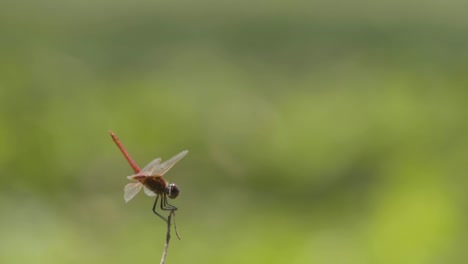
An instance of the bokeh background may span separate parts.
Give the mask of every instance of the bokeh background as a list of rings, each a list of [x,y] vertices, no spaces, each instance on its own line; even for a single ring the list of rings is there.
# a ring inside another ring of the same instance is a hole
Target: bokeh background
[[[187,148],[191,152],[166,175],[169,180],[177,183],[183,193],[172,203],[179,207],[176,220],[183,240],[172,239],[166,263],[431,263],[468,263],[467,200],[466,194],[468,163],[468,29],[467,2],[454,0],[319,1],[111,1],[3,0],[0,11],[0,263],[159,263],[165,238],[165,225],[151,212],[152,200],[141,193],[127,205],[123,199],[123,187],[132,171],[108,135],[109,128],[115,132],[141,167],[156,157],[167,159]]]

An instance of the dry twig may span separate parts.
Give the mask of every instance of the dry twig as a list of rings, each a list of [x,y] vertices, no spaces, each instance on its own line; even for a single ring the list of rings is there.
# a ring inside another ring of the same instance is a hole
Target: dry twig
[[[175,216],[175,211],[173,210],[171,210],[169,215],[168,217],[167,226],[167,230],[166,239],[165,243],[161,260],[160,264],[165,264],[165,262],[169,245],[170,240],[171,236],[170,232],[171,230],[171,224],[172,216]],[[178,234],[177,229],[175,229],[176,234],[179,239],[180,239],[179,235]]]

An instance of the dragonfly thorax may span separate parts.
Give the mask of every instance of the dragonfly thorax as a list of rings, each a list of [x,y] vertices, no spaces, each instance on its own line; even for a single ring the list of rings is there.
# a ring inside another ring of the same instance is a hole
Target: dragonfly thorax
[[[166,192],[169,198],[173,199],[177,197],[179,195],[180,191],[178,187],[173,183],[169,183],[166,188]]]
[[[152,191],[157,194],[160,194],[167,193],[167,185],[168,187],[167,181],[166,181],[161,177],[157,176],[153,176],[151,177],[146,177],[139,181],[142,183],[142,184]]]

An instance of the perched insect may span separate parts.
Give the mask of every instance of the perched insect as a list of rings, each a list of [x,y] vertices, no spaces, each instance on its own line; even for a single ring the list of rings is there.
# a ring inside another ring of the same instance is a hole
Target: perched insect
[[[188,150],[184,150],[170,159],[162,163],[160,157],[152,161],[136,174],[126,177],[129,179],[135,181],[126,185],[124,189],[124,198],[126,202],[130,201],[143,187],[145,193],[149,196],[156,196],[156,198],[153,207],[153,212],[166,222],[169,221],[163,216],[156,211],[159,196],[161,196],[160,205],[161,210],[168,211],[177,210],[177,207],[169,204],[166,197],[173,199],[179,195],[180,191],[178,187],[173,183],[169,183],[162,177],[168,170],[188,153]]]

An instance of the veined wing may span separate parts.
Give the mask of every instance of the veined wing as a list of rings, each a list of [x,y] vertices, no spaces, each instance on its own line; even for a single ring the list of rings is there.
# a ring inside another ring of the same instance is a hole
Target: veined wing
[[[170,159],[158,165],[154,171],[152,171],[152,176],[162,176],[176,163],[185,156],[188,152],[188,150],[184,150]]]
[[[124,189],[124,198],[125,202],[127,202],[131,200],[141,189],[143,185],[139,182],[133,182],[127,184]]]
[[[153,175],[153,172],[160,163],[161,159],[160,158],[156,158],[144,167],[137,175],[144,176],[149,176]]]
[[[156,196],[156,193],[155,193],[149,189],[147,187],[143,186],[144,187],[144,191],[146,195],[151,197]]]

